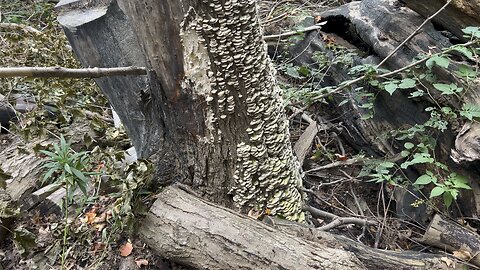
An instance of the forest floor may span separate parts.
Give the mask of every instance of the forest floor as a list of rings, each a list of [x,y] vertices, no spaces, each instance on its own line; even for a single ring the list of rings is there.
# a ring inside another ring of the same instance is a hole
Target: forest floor
[[[86,196],[76,192],[75,208],[65,211],[61,198],[51,202],[54,206],[40,206],[16,214],[17,220],[5,240],[0,232],[0,269],[59,269],[63,256],[65,269],[117,269],[119,265],[137,265],[142,269],[182,269],[154,255],[129,233],[134,223],[152,200],[152,195],[142,186],[132,188],[132,178],[148,178],[149,165],[145,161],[125,165],[124,152],[130,145],[124,129],[113,127],[111,111],[106,99],[90,79],[0,79],[0,94],[6,97],[3,101],[13,105],[18,101],[18,94],[35,99],[35,108],[18,114],[16,123],[0,135],[0,153],[11,146],[17,146],[46,163],[52,160],[41,150],[51,149],[54,144],[72,154],[88,151],[86,159],[78,159],[82,171],[92,182],[93,190]],[[302,38],[301,33],[279,43],[269,43],[269,48],[277,48],[272,56],[278,69],[278,79],[285,91],[288,113],[291,117],[292,145],[297,142],[313,121],[319,124],[304,162],[306,192],[311,196],[311,205],[342,217],[366,217],[376,219],[382,226],[375,227],[347,225],[334,228],[331,230],[372,247],[393,250],[425,250],[425,246],[414,240],[421,237],[426,227],[397,218],[394,212],[395,203],[391,198],[391,186],[385,182],[372,182],[362,161],[364,154],[353,149],[332,130],[344,128],[338,118],[338,109],[324,103],[313,105],[306,111],[298,113],[304,99],[299,93],[306,81],[294,77],[300,70],[293,70],[289,56],[280,49]],[[80,67],[56,19],[54,5],[48,1],[3,0],[1,6],[0,25],[0,66],[59,66],[75,68]],[[338,4],[343,1],[284,1],[262,0],[260,4],[260,13],[266,36],[303,28],[304,20],[314,20],[319,11]],[[57,180],[43,179],[46,169],[31,177],[37,177],[35,191],[48,184],[57,189],[63,185]],[[46,138],[46,142],[27,149],[25,145],[39,138]],[[326,221],[317,218],[312,221],[317,226],[325,225]],[[67,144],[61,142],[60,135],[66,136]],[[5,179],[0,166],[0,183]],[[110,182],[105,186],[105,174]],[[21,154],[25,152],[11,150]]]

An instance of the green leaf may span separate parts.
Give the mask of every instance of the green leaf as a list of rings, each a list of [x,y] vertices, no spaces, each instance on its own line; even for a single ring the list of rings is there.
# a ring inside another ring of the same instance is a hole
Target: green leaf
[[[447,192],[443,193],[443,195],[444,205],[448,208],[450,207],[453,201],[453,197],[452,196],[449,192]]]
[[[460,88],[458,87],[454,84],[447,84],[439,83],[437,84],[433,84],[434,87],[441,92],[442,92],[443,95],[450,95],[463,90],[463,88]]]
[[[402,153],[400,153],[402,157],[407,157],[411,154],[409,153],[411,152],[404,150],[402,151],[400,152]]]
[[[54,172],[57,171],[57,168],[53,168],[49,169],[45,175],[44,174],[43,180],[44,182],[49,179]]]
[[[310,72],[309,68],[305,66],[302,66],[298,68],[298,72],[302,75],[306,77],[310,75]]]
[[[407,89],[412,88],[416,86],[416,80],[415,80],[408,78],[407,79],[403,79],[399,85],[397,86],[402,89]]]
[[[471,119],[476,118],[480,117],[480,106],[479,106],[472,104],[465,104],[462,106],[462,110],[460,111],[460,115],[470,120],[473,120]]]
[[[65,164],[64,167],[65,171],[69,173],[70,174],[72,174],[72,172],[71,168],[69,164]]]
[[[431,183],[437,181],[431,176],[426,174],[417,178],[417,179],[414,184],[415,185],[427,185]]]
[[[88,180],[83,173],[78,170],[75,168],[71,167],[71,170],[75,176],[85,182],[88,181]]]
[[[288,67],[286,70],[286,74],[294,78],[298,78],[297,79],[301,78],[301,77],[297,69],[298,68],[292,67]]]
[[[397,84],[393,83],[389,83],[384,86],[384,87],[387,92],[391,95],[394,93],[398,86]]]
[[[457,74],[463,78],[467,79],[469,78],[473,78],[477,76],[477,72],[470,66],[462,64],[462,66],[461,64],[456,72],[456,74]]]
[[[404,144],[404,147],[408,150],[412,149],[414,146],[414,144],[410,142],[408,142]]]
[[[444,68],[448,68],[450,61],[448,58],[441,56],[437,55],[433,55],[431,58],[426,61],[426,66],[430,69],[432,68],[434,64]]]
[[[480,38],[480,27],[469,26],[461,30],[468,36],[470,36],[476,38]]]
[[[439,186],[438,186],[434,188],[433,188],[430,194],[430,198],[436,197],[442,195],[445,191],[443,187]]]
[[[467,48],[460,45],[455,45],[457,46],[452,47],[452,49],[463,54],[464,55],[468,58],[471,59],[473,59],[473,53]]]

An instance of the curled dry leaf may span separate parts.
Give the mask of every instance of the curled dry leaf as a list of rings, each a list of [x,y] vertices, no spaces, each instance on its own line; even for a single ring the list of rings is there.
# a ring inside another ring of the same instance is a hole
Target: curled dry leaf
[[[441,257],[441,261],[445,263],[447,266],[448,267],[454,266],[454,261],[450,259],[447,257]]]
[[[87,212],[85,215],[86,219],[86,223],[89,224],[93,224],[95,219],[97,215],[95,212]]]
[[[257,211],[252,208],[248,213],[248,216],[254,219],[259,219],[259,218],[261,215],[262,214],[261,211]]]
[[[126,257],[130,255],[133,250],[133,246],[130,240],[128,240],[122,245],[121,245],[119,250],[122,257]]]
[[[148,260],[144,259],[139,259],[135,260],[135,262],[140,269],[143,266],[148,266],[149,263]]]
[[[468,261],[468,260],[472,259],[472,255],[469,251],[463,250],[458,250],[453,252],[453,256],[459,259]]]

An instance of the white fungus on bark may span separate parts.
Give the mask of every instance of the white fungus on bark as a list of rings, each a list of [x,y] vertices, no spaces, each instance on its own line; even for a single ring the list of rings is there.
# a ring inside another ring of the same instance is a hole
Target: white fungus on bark
[[[210,132],[210,143],[222,141],[221,122],[243,117],[248,124],[244,130],[238,130],[236,153],[236,163],[234,175],[235,185],[232,190],[235,203],[240,207],[252,207],[270,214],[283,217],[290,220],[302,221],[305,217],[302,208],[304,200],[301,190],[302,182],[302,174],[300,166],[292,150],[288,128],[288,121],[285,115],[281,93],[275,82],[275,70],[267,56],[256,12],[255,0],[202,0],[206,5],[202,9],[189,12],[189,16],[193,16],[188,25],[183,25],[183,41],[187,53],[208,53],[209,62],[204,65],[188,62],[189,68],[200,68],[205,70],[196,70],[200,75],[202,85],[206,78],[209,82],[205,93],[201,93],[205,98],[207,105],[207,126],[218,130]],[[189,42],[203,42],[197,47]],[[193,37],[193,30],[197,37]],[[191,74],[185,75],[194,78]]]

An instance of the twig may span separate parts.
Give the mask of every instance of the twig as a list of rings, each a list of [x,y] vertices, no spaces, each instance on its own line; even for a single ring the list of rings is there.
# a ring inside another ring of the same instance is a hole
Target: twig
[[[94,68],[72,69],[60,67],[8,67],[0,68],[0,78],[13,77],[48,77],[71,78],[96,78],[110,76],[142,75],[146,75],[147,73],[146,68],[130,66],[130,67],[101,68]]]
[[[311,31],[321,29],[321,26],[327,23],[325,22],[321,22],[323,23],[319,23],[312,26],[306,27],[303,29],[298,30],[294,31],[291,31],[279,34],[271,35],[264,36],[263,38],[265,41],[270,40],[274,40],[294,35]]]
[[[352,165],[356,163],[358,163],[364,160],[366,158],[358,158],[359,157],[355,158],[349,159],[345,161],[337,161],[326,165],[313,168],[307,171],[304,172],[306,173],[310,173],[336,167],[348,165]]]
[[[313,215],[319,217],[328,218],[333,220],[329,223],[323,226],[316,228],[319,230],[327,230],[340,226],[340,225],[351,224],[359,225],[360,226],[375,225],[378,223],[377,222],[365,219],[358,218],[352,217],[340,217],[334,214],[318,209],[308,205],[307,205],[302,209],[309,212]]]
[[[0,28],[3,28],[17,30],[21,30],[24,32],[28,33],[32,33],[38,35],[42,34],[42,32],[30,26],[14,23],[0,23]]]
[[[398,50],[415,36],[423,27],[427,23],[436,16],[450,4],[453,0],[448,0],[440,9],[429,17],[413,32],[402,42],[386,57],[376,66],[378,68],[394,55]]]

